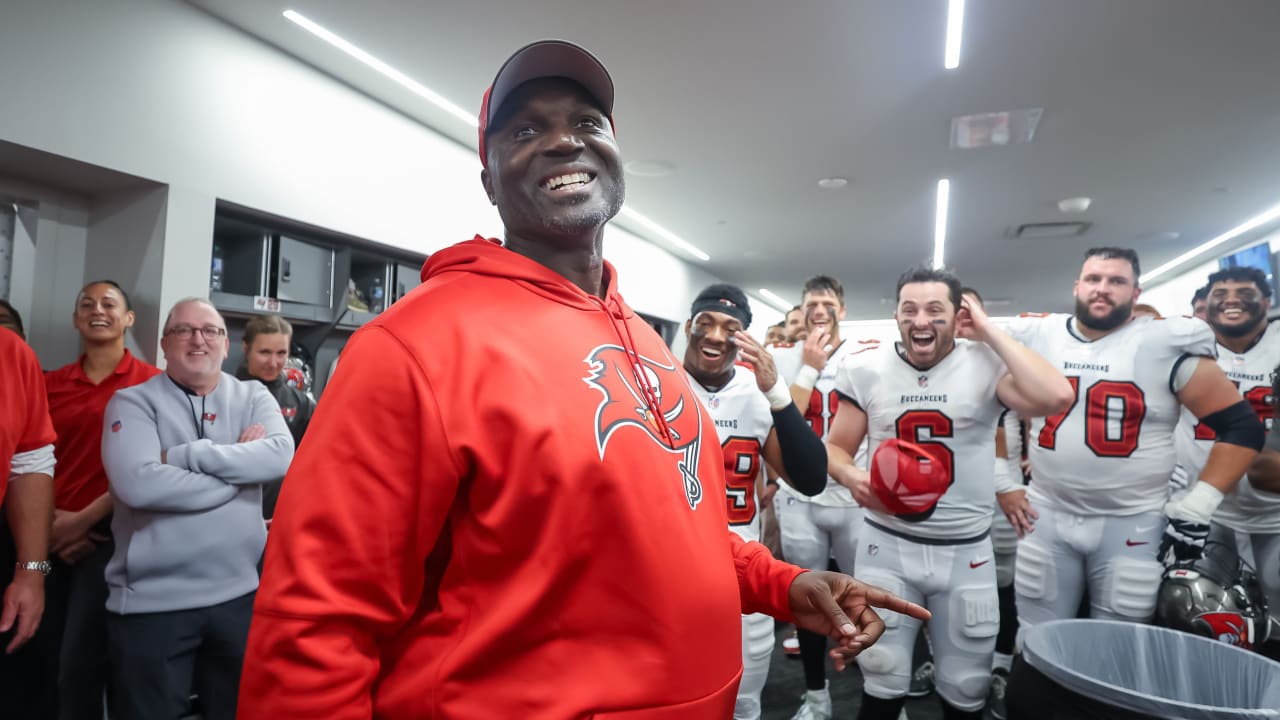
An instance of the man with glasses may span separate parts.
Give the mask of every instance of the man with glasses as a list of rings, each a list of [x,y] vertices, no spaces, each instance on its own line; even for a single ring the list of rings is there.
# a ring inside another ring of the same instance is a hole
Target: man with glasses
[[[106,405],[101,455],[116,505],[111,525],[116,549],[106,569],[109,649],[115,710],[123,718],[181,717],[187,715],[190,696],[198,694],[204,719],[234,718],[240,670],[258,582],[257,565],[265,546],[266,530],[262,516],[262,485],[282,479],[292,459],[294,444],[278,404],[261,383],[240,381],[220,369],[229,347],[224,320],[207,299],[189,298],[176,303],[165,322],[161,344],[168,369],[145,383],[118,391]]]

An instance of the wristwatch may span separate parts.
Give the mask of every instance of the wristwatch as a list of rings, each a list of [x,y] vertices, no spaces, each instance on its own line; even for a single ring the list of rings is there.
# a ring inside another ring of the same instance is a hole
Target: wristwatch
[[[37,571],[46,577],[51,573],[52,565],[47,561],[30,561],[26,562],[16,562],[16,568],[31,571]]]

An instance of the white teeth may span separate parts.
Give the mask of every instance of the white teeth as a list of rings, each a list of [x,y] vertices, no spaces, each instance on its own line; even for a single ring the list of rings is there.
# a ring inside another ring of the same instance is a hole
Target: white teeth
[[[586,173],[578,172],[564,175],[552,178],[543,183],[543,187],[550,190],[556,190],[571,184],[585,184],[591,181],[591,177]]]

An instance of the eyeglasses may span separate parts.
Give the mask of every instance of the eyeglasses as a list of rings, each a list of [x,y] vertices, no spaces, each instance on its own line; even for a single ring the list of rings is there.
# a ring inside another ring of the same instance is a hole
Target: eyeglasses
[[[215,340],[226,335],[225,328],[210,325],[198,328],[184,324],[170,327],[165,333],[165,335],[172,335],[184,340],[192,337],[194,333],[198,332],[207,340]]]

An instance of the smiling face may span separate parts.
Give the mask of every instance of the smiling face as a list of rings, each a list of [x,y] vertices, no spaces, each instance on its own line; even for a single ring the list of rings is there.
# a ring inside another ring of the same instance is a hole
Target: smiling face
[[[956,309],[951,298],[951,290],[945,282],[909,282],[901,287],[895,318],[899,325],[902,345],[909,361],[917,368],[926,369],[936,365],[954,348]]]
[[[600,228],[620,210],[626,192],[621,161],[609,119],[587,92],[578,84],[561,78],[545,78],[524,83],[507,98],[486,138],[489,165],[482,173],[482,181],[491,202],[497,206],[508,236],[560,245]]]
[[[805,334],[809,335],[824,330],[829,333],[831,344],[837,344],[839,339],[839,322],[845,319],[846,310],[842,301],[833,291],[824,289],[817,289],[805,293],[802,299],[802,306]]]
[[[1270,306],[1270,301],[1256,284],[1250,281],[1232,280],[1220,280],[1211,286],[1207,302],[1207,320],[1218,335],[1226,337],[1245,337],[1257,331],[1264,325]]]
[[[280,376],[288,359],[291,336],[283,333],[263,333],[255,336],[252,344],[244,347],[247,370],[249,374],[266,382],[273,382]]]
[[[1105,258],[1094,256],[1086,259],[1079,278],[1074,283],[1077,322],[1095,330],[1106,331],[1116,328],[1128,321],[1132,313],[1133,306],[1140,294],[1132,264],[1127,260],[1120,258]]]
[[[73,315],[73,325],[87,344],[115,343],[121,340],[127,329],[133,326],[135,319],[134,313],[126,308],[126,303],[123,295],[119,289],[108,283],[96,283],[85,287],[79,295]]]
[[[702,311],[687,322],[685,330],[688,343],[685,354],[684,365],[689,374],[705,386],[718,386],[725,382],[738,356],[738,349],[732,340],[734,333],[743,330],[741,321],[728,314],[711,311]]]
[[[786,341],[791,342],[801,342],[807,338],[807,331],[805,327],[805,314],[803,308],[796,308],[787,313],[785,321],[785,329]]]
[[[229,345],[224,321],[215,309],[201,302],[185,302],[174,306],[164,330],[161,345],[167,365],[166,372],[175,380],[185,386],[196,389],[216,385]]]

